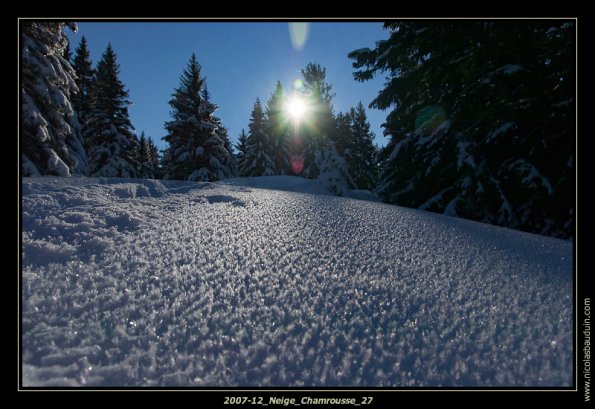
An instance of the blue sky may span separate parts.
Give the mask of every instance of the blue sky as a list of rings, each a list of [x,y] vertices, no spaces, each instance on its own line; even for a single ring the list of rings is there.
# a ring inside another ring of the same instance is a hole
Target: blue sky
[[[257,96],[265,103],[273,91],[277,80],[281,81],[286,91],[302,75],[298,72],[310,62],[316,62],[326,68],[327,80],[333,87],[335,112],[345,111],[361,100],[366,107],[382,87],[384,76],[361,84],[353,79],[353,69],[347,55],[350,51],[364,47],[373,48],[376,41],[388,38],[388,32],[382,28],[382,23],[360,22],[347,23],[329,22],[310,22],[309,34],[303,47],[297,50],[291,43],[288,23],[273,22],[79,22],[77,33],[69,33],[73,54],[83,34],[87,40],[93,64],[97,63],[106,47],[111,42],[120,63],[120,78],[128,88],[132,104],[129,109],[131,120],[139,134],[143,129],[162,149],[167,145],[161,139],[165,134],[163,123],[170,119],[168,102],[192,53],[196,53],[214,103],[218,104],[220,108],[217,114],[227,128],[234,145],[242,128],[247,128],[251,110]],[[380,126],[389,112],[367,109],[368,117],[378,145],[384,146],[387,141]]]

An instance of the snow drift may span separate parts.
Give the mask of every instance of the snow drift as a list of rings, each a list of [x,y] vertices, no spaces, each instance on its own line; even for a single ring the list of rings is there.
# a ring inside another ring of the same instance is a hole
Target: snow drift
[[[23,178],[22,217],[22,373],[24,386],[441,386],[571,386],[573,365],[572,274],[572,243],[425,212],[359,200],[256,188],[233,183],[199,183],[128,179],[46,178]]]

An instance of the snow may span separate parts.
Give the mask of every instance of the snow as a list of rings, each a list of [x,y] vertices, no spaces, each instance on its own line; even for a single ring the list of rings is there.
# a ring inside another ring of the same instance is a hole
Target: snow
[[[215,125],[210,123],[202,122],[201,121],[199,129],[200,128],[202,130],[213,134],[219,128]]]
[[[377,57],[377,61],[383,61],[392,53],[394,52],[392,51],[398,47],[396,45],[392,45],[384,51],[381,55]]]
[[[562,31],[563,30],[573,28],[573,23],[571,22],[567,22],[565,23],[561,26]]]
[[[448,119],[440,123],[433,132],[433,134],[437,134],[443,132],[445,132],[450,129],[451,124],[452,124],[450,120]]]
[[[493,177],[490,177],[491,182],[495,185],[500,197],[501,205],[498,211],[499,218],[498,221],[503,224],[511,221],[513,213],[509,202],[505,195],[500,186],[500,182]]]
[[[381,201],[379,197],[374,193],[369,190],[361,189],[353,189],[349,191],[348,197],[355,199],[379,202]]]
[[[405,134],[395,145],[390,155],[389,156],[388,161],[391,162],[396,159],[398,155],[403,146],[407,145],[411,142],[412,138],[410,134]]]
[[[450,61],[446,64],[449,65],[456,64],[473,55],[471,52],[453,60]]]
[[[485,143],[489,143],[493,141],[501,135],[506,134],[509,130],[514,128],[516,124],[513,122],[505,122],[497,128],[488,133]]]
[[[293,176],[264,176],[262,177],[242,177],[225,179],[216,183],[234,186],[238,186],[255,187],[261,189],[277,190],[289,192],[297,192],[321,195],[328,194],[316,180]]]
[[[464,190],[468,190],[471,187],[472,183],[471,177],[468,175],[461,180],[460,187],[464,189]]]
[[[294,176],[277,176],[248,177],[228,178],[215,183],[236,186],[241,186],[252,187],[262,189],[277,190],[289,192],[295,192],[319,195],[333,195],[323,181],[316,179],[310,179]],[[380,200],[377,195],[368,190],[362,189],[353,189],[345,192],[344,197],[355,199],[379,202]]]
[[[48,163],[47,168],[53,171],[57,174],[61,176],[70,176],[70,172],[69,168],[56,153],[55,151],[49,149],[47,150],[48,158]]]
[[[191,157],[191,153],[187,151],[185,151],[180,154],[180,155],[176,157],[176,161],[179,162],[183,162],[189,160]]]
[[[457,211],[456,211],[458,203],[461,199],[457,196],[451,200],[445,207],[443,214],[446,215],[456,217],[457,215]]]
[[[499,69],[498,71],[500,71],[505,74],[509,75],[519,71],[524,70],[523,67],[517,64],[507,64]]]
[[[348,172],[348,167],[346,161],[342,156],[338,155],[333,144],[326,145],[323,150],[316,153],[316,161],[320,171],[317,179],[321,186],[328,192],[337,196],[348,197],[350,191],[349,186],[356,186]]]
[[[442,201],[443,199],[443,195],[453,189],[449,187],[442,190],[431,198],[418,207],[419,210],[426,210],[430,209],[433,205]]]
[[[464,163],[465,164],[475,170],[476,166],[473,156],[467,152],[467,148],[471,145],[471,143],[463,140],[457,141],[457,149],[458,153],[457,158],[457,169],[461,169]]]
[[[521,65],[515,64],[507,64],[487,74],[487,76],[478,80],[479,83],[485,85],[490,84],[494,75],[501,74],[510,75],[520,71],[526,71]]]
[[[190,181],[208,181],[209,179],[210,172],[209,171],[206,167],[202,167],[204,168],[196,169],[189,175],[187,179]]]
[[[86,157],[82,144],[82,140],[69,98],[72,93],[77,91],[74,79],[75,73],[68,63],[58,55],[63,52],[66,38],[63,32],[64,24],[50,25],[40,23],[23,27],[22,43],[23,57],[23,81],[21,90],[22,100],[21,109],[22,113],[24,146],[28,156],[28,161],[22,169],[24,173],[33,175],[49,173],[64,176],[84,171]]]
[[[572,243],[425,212],[378,203],[298,192],[312,190],[315,181],[280,176],[265,178],[240,178],[214,183],[98,178],[22,178],[22,374],[24,386],[415,386],[571,386],[573,370]]]
[[[569,98],[571,99],[564,100],[557,103],[550,104],[553,106],[556,107],[564,107],[569,105],[573,103],[574,102],[574,98]]]
[[[519,159],[508,166],[515,170],[523,176],[522,183],[531,187],[536,187],[535,181],[538,181],[547,191],[551,195],[554,191],[552,186],[548,179],[540,173],[538,169],[533,165],[525,161],[526,160]]]
[[[33,162],[24,154],[22,154],[21,157],[22,162],[21,166],[24,174],[34,176],[41,176],[41,174]]]

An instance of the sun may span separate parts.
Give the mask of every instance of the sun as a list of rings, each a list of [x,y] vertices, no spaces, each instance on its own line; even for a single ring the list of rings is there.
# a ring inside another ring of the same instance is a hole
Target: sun
[[[291,117],[296,120],[299,120],[303,117],[307,110],[307,106],[304,100],[297,96],[293,96],[288,99],[286,106],[286,110]]]

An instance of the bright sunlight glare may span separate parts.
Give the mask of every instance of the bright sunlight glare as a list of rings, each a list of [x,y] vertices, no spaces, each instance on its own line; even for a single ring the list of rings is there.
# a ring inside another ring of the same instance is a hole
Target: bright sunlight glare
[[[288,100],[286,105],[286,109],[289,115],[296,120],[301,119],[305,113],[307,109],[306,103],[303,99],[296,96],[293,96]]]

